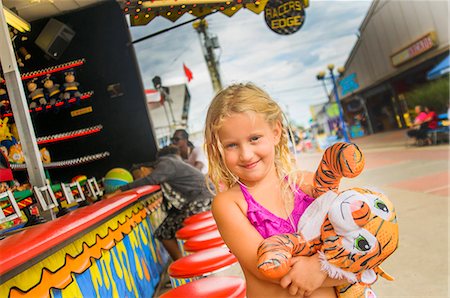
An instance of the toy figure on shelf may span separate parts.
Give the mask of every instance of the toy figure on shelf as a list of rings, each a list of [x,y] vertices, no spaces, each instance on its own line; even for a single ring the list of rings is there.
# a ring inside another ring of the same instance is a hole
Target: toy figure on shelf
[[[30,109],[33,109],[39,106],[44,105],[47,103],[44,93],[43,88],[38,88],[38,86],[36,82],[37,78],[34,78],[27,83],[27,88],[29,92],[28,97],[30,98],[31,102],[29,106]]]
[[[54,105],[56,103],[61,101],[62,94],[61,93],[59,84],[54,84],[53,80],[51,79],[50,74],[47,74],[45,78],[42,81],[44,87],[46,92],[46,98],[50,105]]]
[[[10,118],[6,117],[2,119],[0,119],[0,144],[5,147],[9,150],[10,147],[18,143],[16,139],[10,132],[10,130],[8,124],[9,119]]]
[[[67,101],[72,98],[76,98],[78,103],[81,97],[81,94],[78,89],[79,83],[75,81],[75,77],[73,69],[64,73],[65,75],[64,92],[63,97],[65,101]]]
[[[48,164],[46,163],[51,163],[51,159],[49,151],[44,147],[45,148],[40,149],[41,159],[42,163]]]
[[[24,67],[24,64],[22,58],[26,61],[32,58],[31,57],[31,56],[25,47],[22,46],[22,42],[28,40],[28,37],[22,34],[16,29],[12,27],[9,27],[9,32],[11,40],[13,45],[17,63],[19,67]],[[20,57],[18,54],[16,50],[17,48],[20,55]]]
[[[5,187],[4,183],[13,180],[13,175],[7,157],[7,153],[4,152],[7,151],[5,147],[4,149],[0,150],[0,182],[2,182],[1,188],[2,188],[1,192],[5,192],[4,187]],[[6,185],[7,189],[9,186],[7,183]]]
[[[0,84],[0,115],[11,113],[11,108],[9,99],[5,87]],[[1,77],[0,80],[1,82]]]
[[[20,164],[26,163],[25,162],[25,160],[21,145],[19,144],[14,144],[16,145],[12,145],[9,149],[9,153],[8,158],[11,163]]]

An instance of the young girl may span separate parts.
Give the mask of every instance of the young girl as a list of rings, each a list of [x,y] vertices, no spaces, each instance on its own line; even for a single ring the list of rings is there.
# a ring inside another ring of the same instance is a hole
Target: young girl
[[[295,232],[300,217],[313,199],[302,191],[297,178],[298,174],[293,174],[293,163],[288,146],[288,134],[283,124],[281,108],[264,91],[252,84],[237,84],[228,87],[217,94],[211,103],[206,118],[205,138],[209,165],[209,175],[218,191],[212,205],[212,211],[222,237],[233,254],[238,258],[247,282],[247,297],[289,297],[294,294],[300,297],[335,297],[333,286],[346,282],[329,279],[320,269],[318,256],[293,258],[291,271],[278,282],[267,280],[257,271],[256,250],[263,239],[275,234]]]

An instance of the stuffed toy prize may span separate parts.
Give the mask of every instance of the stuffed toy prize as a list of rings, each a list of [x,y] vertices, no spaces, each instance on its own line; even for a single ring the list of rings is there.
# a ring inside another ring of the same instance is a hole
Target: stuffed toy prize
[[[290,258],[297,256],[310,256],[316,253],[320,255],[322,270],[326,271],[330,277],[335,278],[347,279],[349,283],[335,288],[338,297],[377,297],[370,287],[380,275],[389,280],[394,280],[378,266],[395,251],[398,245],[398,226],[394,207],[390,200],[384,194],[370,189],[352,188],[338,193],[339,182],[342,177],[355,177],[361,172],[364,166],[364,158],[357,145],[345,143],[337,143],[326,150],[314,178],[314,187],[313,196],[317,197],[305,211],[300,220],[297,233],[275,235],[264,240],[258,249],[258,269],[266,277],[276,279],[283,277],[290,269]]]

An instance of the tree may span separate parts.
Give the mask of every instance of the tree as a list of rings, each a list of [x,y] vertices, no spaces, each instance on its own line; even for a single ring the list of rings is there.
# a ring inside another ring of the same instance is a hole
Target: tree
[[[448,76],[445,76],[440,79],[428,82],[421,85],[406,93],[405,95],[409,108],[413,108],[417,105],[428,106],[433,107],[438,113],[446,111],[449,103],[449,80]]]

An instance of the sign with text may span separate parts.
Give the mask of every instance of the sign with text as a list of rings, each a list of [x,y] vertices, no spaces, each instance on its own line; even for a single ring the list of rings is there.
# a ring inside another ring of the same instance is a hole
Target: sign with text
[[[353,73],[346,76],[339,81],[339,84],[341,88],[341,96],[345,96],[345,95],[354,91],[358,89],[359,88],[359,84],[357,82],[356,77],[356,73]]]
[[[307,5],[309,1],[293,1],[273,0],[269,0],[266,5],[264,10],[265,12],[265,19],[266,23],[271,30],[278,34],[285,35],[293,34],[299,30],[302,26],[304,22],[305,18],[305,13],[304,9]]]
[[[429,51],[437,45],[437,39],[436,34],[434,31],[427,34],[406,47],[391,56],[391,59],[393,66],[398,66],[425,52]]]

